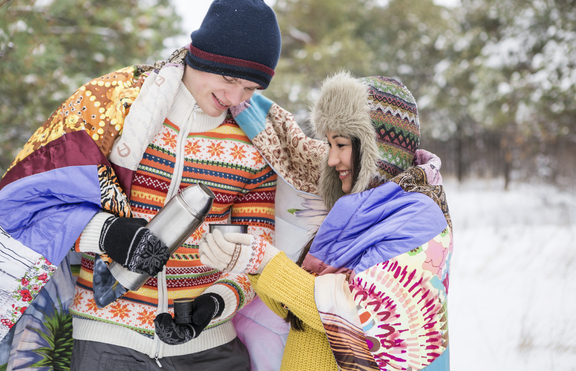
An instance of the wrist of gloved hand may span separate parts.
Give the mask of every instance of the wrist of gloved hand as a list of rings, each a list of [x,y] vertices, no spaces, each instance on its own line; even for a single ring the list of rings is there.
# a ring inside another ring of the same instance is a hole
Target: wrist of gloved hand
[[[200,254],[202,263],[225,272],[232,272],[240,274],[253,274],[261,272],[263,268],[262,263],[266,256],[268,262],[278,251],[276,248],[260,238],[256,238],[252,235],[240,233],[226,233],[224,236],[218,229],[213,232],[205,235],[200,245]]]
[[[250,108],[251,106],[248,99],[235,106],[230,107],[230,111],[233,117],[235,118],[245,110]]]
[[[146,226],[147,220],[139,218],[112,217],[105,221],[101,232],[99,243],[99,248],[115,261],[133,272],[147,274],[151,276],[156,276],[163,268],[170,256],[167,246],[155,235]]]
[[[207,327],[211,320],[220,316],[224,310],[225,306],[223,298],[219,295],[215,293],[205,293],[194,299],[189,317],[192,320],[188,323],[177,323],[169,313],[162,313],[157,316],[154,321],[155,325],[155,331],[159,339],[167,344],[174,345],[182,344],[191,340],[199,336],[202,331]]]
[[[260,263],[255,269],[254,274],[261,274],[265,268],[268,263],[269,262],[281,251],[274,246],[268,243],[263,256],[263,257]]]
[[[232,113],[236,122],[248,137],[251,140],[266,128],[266,118],[273,103],[271,100],[259,93],[255,93],[248,102],[243,102],[231,110]]]

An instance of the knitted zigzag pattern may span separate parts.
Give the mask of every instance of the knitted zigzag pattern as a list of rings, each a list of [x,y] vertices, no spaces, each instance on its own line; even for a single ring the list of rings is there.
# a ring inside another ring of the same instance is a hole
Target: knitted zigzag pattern
[[[204,265],[200,262],[197,245],[203,233],[208,232],[210,223],[238,222],[250,225],[250,233],[272,243],[273,241],[276,176],[230,115],[219,127],[204,133],[191,133],[178,145],[179,127],[167,120],[147,148],[135,174],[131,187],[130,204],[134,216],[151,220],[165,204],[170,183],[176,171],[176,152],[183,147],[184,159],[180,189],[185,188],[200,181],[212,190],[216,197],[211,210],[203,223],[171,257],[166,266],[166,273],[169,303],[178,298],[196,297],[214,284],[230,290],[237,300],[238,308],[242,308],[253,295],[249,280],[243,275],[224,275],[219,271]],[[84,255],[73,312],[76,316],[114,323],[119,323],[134,330],[149,335],[154,333],[153,321],[157,299],[157,278],[150,278],[140,290],[128,293],[114,303],[102,309],[93,306],[92,283],[93,257],[89,254]],[[213,326],[229,319],[224,318]]]
[[[410,92],[398,81],[390,78],[378,76],[359,79],[368,85],[370,113],[370,117],[376,133],[377,144],[381,159],[378,163],[379,172],[387,178],[394,177],[412,165],[415,153],[420,143],[420,133],[417,109],[415,101]]]

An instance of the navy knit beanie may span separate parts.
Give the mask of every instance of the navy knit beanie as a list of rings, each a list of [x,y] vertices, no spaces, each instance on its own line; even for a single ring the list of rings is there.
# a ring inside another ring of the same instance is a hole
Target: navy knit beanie
[[[199,29],[191,33],[192,42],[185,60],[190,67],[201,71],[244,79],[257,83],[263,89],[267,88],[273,76],[279,58],[281,47],[281,36],[275,13],[263,0],[215,0],[211,5]]]

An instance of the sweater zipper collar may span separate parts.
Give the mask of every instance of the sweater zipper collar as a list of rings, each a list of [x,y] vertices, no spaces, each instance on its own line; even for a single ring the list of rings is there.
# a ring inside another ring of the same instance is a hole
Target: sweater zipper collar
[[[175,164],[171,182],[166,197],[165,204],[173,197],[177,194],[181,184],[184,161],[184,149],[187,136],[190,129],[191,124],[188,119],[180,130],[177,140],[175,156]],[[164,270],[158,274],[157,281],[158,279],[158,302],[157,315],[168,311],[168,303],[167,286],[166,271],[164,267]],[[162,343],[156,334],[154,340],[156,346],[155,353],[155,360],[159,367],[162,368],[160,361],[161,356],[160,353]],[[193,121],[196,121],[196,112],[199,108],[199,106],[196,102],[193,109]]]

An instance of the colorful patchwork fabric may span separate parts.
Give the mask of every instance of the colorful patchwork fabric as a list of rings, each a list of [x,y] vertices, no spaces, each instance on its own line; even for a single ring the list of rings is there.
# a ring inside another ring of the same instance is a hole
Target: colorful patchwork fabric
[[[26,247],[12,237],[0,228],[0,282],[2,282],[0,289],[0,338],[3,338],[16,323],[31,303],[37,296],[42,288],[51,278],[57,267],[37,253]]]
[[[448,354],[447,299],[449,276],[449,264],[452,253],[452,236],[450,219],[442,187],[428,185],[422,168],[416,167],[400,175],[392,181],[368,191],[343,197],[337,202],[321,226],[309,252],[316,260],[308,268],[321,270],[315,284],[315,300],[336,360],[342,370],[408,370],[412,369],[449,370]],[[351,278],[346,282],[344,274],[328,274],[348,272]],[[344,212],[355,209],[354,213]]]
[[[357,308],[357,315],[370,352],[381,370],[394,370],[425,369],[436,362],[434,366],[444,370],[448,369],[447,353],[449,340],[448,335],[447,311],[448,266],[452,248],[452,237],[450,229],[446,228],[437,236],[417,249],[376,265],[357,275],[349,286]]]
[[[0,225],[12,238],[21,243],[22,255],[38,255],[57,267],[73,246],[87,224],[98,211],[104,210],[119,216],[151,216],[157,212],[159,203],[149,202],[156,191],[153,183],[143,186],[146,182],[158,180],[158,171],[146,167],[145,161],[168,160],[171,156],[168,143],[161,136],[179,129],[163,125],[167,108],[141,120],[137,119],[157,100],[146,94],[136,101],[145,83],[161,86],[166,77],[182,76],[186,48],[174,52],[169,61],[150,66],[135,66],[123,69],[93,80],[76,91],[36,132],[24,147],[0,182]],[[190,139],[186,150],[192,156],[197,144],[211,149],[208,156],[184,168],[182,188],[208,173],[214,180],[209,184],[218,196],[207,222],[223,222],[229,215],[234,223],[250,224],[260,239],[273,240],[275,175],[251,146],[231,117],[223,127]],[[181,250],[177,251],[169,265],[168,283],[173,289],[170,299],[184,295],[182,288],[195,278],[199,284],[197,294],[216,281],[235,297],[238,306],[245,305],[252,297],[247,277],[220,277],[218,272],[200,266],[195,242],[201,230]],[[76,302],[89,312],[88,295],[83,290],[91,292],[92,255],[84,253]],[[146,128],[137,126],[142,123],[153,125],[147,127],[162,144],[154,143],[149,146],[129,147],[123,139],[130,139]],[[151,290],[135,293],[131,303],[157,301],[155,282],[149,281]],[[150,332],[148,313],[139,310],[140,323],[128,326]],[[127,309],[119,307],[110,316],[116,321],[126,319]],[[2,318],[15,323],[14,310],[0,314]],[[6,298],[19,296],[16,285]],[[141,187],[132,193],[133,181]],[[26,278],[24,269],[16,281]],[[135,118],[128,118],[136,105]],[[225,144],[219,139],[232,136]],[[167,130],[158,134],[159,126]],[[226,210],[233,202],[237,207]],[[130,132],[124,133],[127,122]],[[127,155],[136,155],[136,161]],[[162,198],[161,191],[155,202]],[[141,159],[144,167],[138,167]]]
[[[105,156],[109,154],[114,141],[122,131],[124,120],[147,74],[135,74],[140,71],[134,67],[128,67],[93,80],[80,88],[57,109],[52,115],[33,135],[16,157],[9,170],[17,164],[40,148],[57,139],[63,137],[68,133],[83,131],[92,140]]]
[[[20,243],[18,255],[25,256],[35,253],[49,263],[48,267],[58,266],[95,213],[103,209],[120,216],[131,216],[128,200],[120,186],[112,165],[106,158],[112,147],[113,142],[122,130],[124,119],[144,80],[143,68],[130,67],[120,70],[87,83],[79,89],[57,109],[51,117],[37,130],[18,155],[0,182],[0,225],[12,238]],[[9,320],[12,324],[20,317],[3,311],[0,315],[2,320]],[[40,290],[48,280],[40,280],[37,284]],[[31,281],[27,275],[23,275],[18,279]],[[14,291],[11,297],[18,297],[18,291]],[[20,259],[15,255],[13,259]]]

